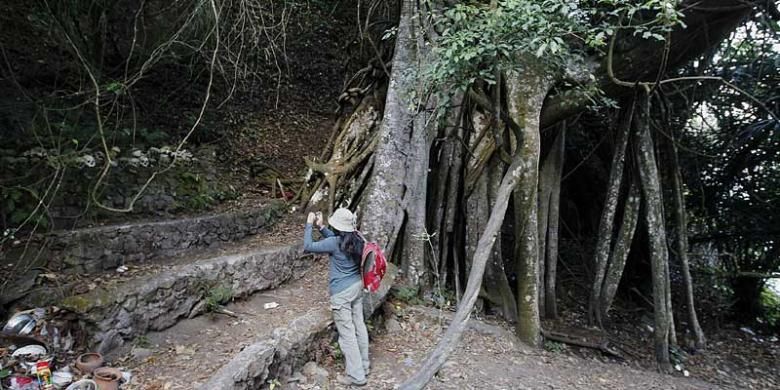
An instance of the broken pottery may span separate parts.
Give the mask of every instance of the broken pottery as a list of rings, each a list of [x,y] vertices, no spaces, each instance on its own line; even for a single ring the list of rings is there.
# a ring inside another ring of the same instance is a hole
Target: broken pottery
[[[117,390],[119,386],[119,383],[123,376],[121,371],[115,368],[109,367],[101,367],[94,370],[93,374],[94,378],[93,379],[98,386],[98,390]]]
[[[79,355],[76,361],[75,366],[84,374],[92,373],[95,369],[101,366],[104,362],[102,355],[98,353],[84,353],[86,354]]]

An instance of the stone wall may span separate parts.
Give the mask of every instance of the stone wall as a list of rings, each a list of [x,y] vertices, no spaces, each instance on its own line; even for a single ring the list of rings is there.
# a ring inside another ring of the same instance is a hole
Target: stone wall
[[[301,243],[292,245],[242,254],[221,257],[197,263],[172,267],[166,272],[116,285],[109,288],[99,288],[84,294],[68,297],[61,302],[60,306],[78,314],[80,321],[84,322],[92,337],[91,341],[102,354],[120,345],[124,342],[150,331],[162,330],[175,324],[179,319],[200,314],[206,310],[205,298],[214,288],[229,288],[234,297],[244,297],[260,290],[273,288],[293,278],[299,278],[312,261],[303,255]]]
[[[327,307],[321,307],[304,313],[292,320],[288,326],[275,329],[271,337],[256,342],[246,347],[212,376],[205,384],[199,387],[200,390],[244,390],[264,388],[267,379],[288,377],[315,356],[319,339],[332,339],[335,335],[331,310]],[[397,275],[397,268],[392,264],[388,264],[388,270],[378,291],[372,294],[367,294],[364,299],[364,318],[368,319],[384,302]]]
[[[115,268],[119,265],[151,261],[157,258],[175,255],[189,249],[212,247],[259,233],[271,226],[283,211],[283,204],[274,203],[263,207],[242,211],[157,222],[114,225],[63,232],[51,233],[37,239],[27,253],[40,260],[34,263],[54,271],[75,272],[96,272]]]

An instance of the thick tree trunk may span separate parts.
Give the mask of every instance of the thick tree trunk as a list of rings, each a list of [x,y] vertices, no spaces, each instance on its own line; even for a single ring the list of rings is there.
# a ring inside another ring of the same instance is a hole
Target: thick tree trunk
[[[509,115],[523,128],[523,139],[516,152],[523,161],[519,183],[514,196],[515,224],[515,258],[517,273],[517,289],[518,319],[516,329],[519,338],[527,344],[537,347],[541,345],[541,337],[539,313],[539,256],[538,211],[539,155],[540,148],[539,117],[543,99],[547,93],[548,80],[541,78],[522,79],[516,72],[510,72],[506,78]]]
[[[603,286],[601,290],[600,305],[602,319],[606,317],[613,301],[622,276],[636,229],[641,198],[639,186],[635,178],[631,183],[628,195],[625,203],[622,221],[614,247],[610,256],[608,267]]]
[[[670,308],[666,297],[667,287],[667,270],[668,256],[666,244],[666,233],[663,218],[662,198],[658,172],[649,125],[649,101],[646,96],[642,96],[637,103],[639,108],[636,120],[636,126],[638,130],[638,139],[636,151],[645,205],[645,217],[648,233],[653,286],[653,297],[655,324],[654,330],[655,340],[655,354],[659,370],[670,373],[671,367],[669,356],[669,340]]]
[[[412,0],[403,0],[389,85],[385,103],[385,109],[379,133],[379,142],[374,155],[374,166],[361,209],[365,210],[360,228],[372,239],[380,243],[385,249],[388,256],[401,260],[401,268],[406,284],[417,287],[424,276],[424,254],[426,242],[411,236],[425,232],[425,209],[429,144],[431,127],[427,121],[415,120],[415,116],[420,110],[412,105],[411,92],[418,88],[413,76],[415,68],[420,70],[426,48],[419,47],[419,35],[422,31],[416,2]],[[403,257],[393,253],[397,239],[403,239]]]
[[[429,155],[433,141],[436,135],[436,122],[432,115],[436,105],[435,98],[425,96],[425,83],[416,80],[415,94],[420,101],[421,106],[416,109],[413,120],[413,129],[410,141],[410,148],[406,157],[406,168],[407,176],[405,181],[404,204],[406,219],[402,238],[404,241],[401,265],[406,275],[405,280],[412,286],[427,288],[431,285],[430,268],[426,263],[426,258],[432,258],[433,253],[426,257],[430,245],[427,241],[430,237],[426,227],[427,191],[429,164]],[[423,17],[425,10],[420,10],[415,7],[412,32],[415,40],[416,60],[416,69],[425,69],[429,52],[424,35],[425,27],[421,24],[429,19]],[[409,105],[414,104],[414,100],[407,98],[405,103]]]
[[[519,312],[536,318],[519,319],[518,324],[523,323],[522,339],[533,345],[539,345],[541,340],[539,323],[536,285],[538,264],[537,260],[536,197],[538,182],[538,160],[539,116],[543,100],[551,84],[551,79],[545,75],[532,74],[530,69],[522,80],[518,74],[512,73],[507,79],[509,102],[509,112],[524,129],[523,139],[518,148],[496,194],[495,206],[491,212],[485,230],[480,238],[474,255],[466,289],[451,324],[438,344],[415,374],[399,387],[404,390],[423,389],[443,364],[458,342],[464,330],[478,295],[487,261],[490,257],[497,236],[501,229],[510,198],[515,187],[522,182],[521,198],[527,207],[522,227],[530,238],[531,245],[523,245],[522,252],[529,254],[529,260],[521,261],[527,270],[519,277],[525,284],[520,290],[528,295],[521,295],[523,303],[519,303]],[[527,138],[531,138],[535,146],[526,147]]]
[[[677,256],[680,262],[683,276],[688,314],[689,325],[694,335],[696,348],[701,349],[706,348],[706,339],[699,323],[695,308],[695,303],[693,289],[693,281],[690,273],[689,258],[688,254],[689,252],[686,211],[682,188],[682,178],[680,170],[676,147],[673,142],[669,142],[672,164],[670,176],[672,184],[674,214],[676,222],[676,233],[675,240],[677,252]]]
[[[599,308],[601,292],[608,261],[613,234],[614,220],[618,203],[625,162],[625,152],[634,115],[635,102],[631,101],[627,107],[621,110],[621,115],[617,129],[617,134],[604,206],[601,217],[597,242],[594,259],[594,274],[588,309],[588,321],[591,326],[596,325],[602,328],[602,321],[601,314],[603,310]]]

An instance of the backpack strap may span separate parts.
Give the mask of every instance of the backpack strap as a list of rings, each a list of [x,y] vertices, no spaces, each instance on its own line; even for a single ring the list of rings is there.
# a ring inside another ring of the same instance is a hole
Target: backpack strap
[[[363,243],[368,242],[363,233],[356,229],[356,230],[353,231],[365,242]]]

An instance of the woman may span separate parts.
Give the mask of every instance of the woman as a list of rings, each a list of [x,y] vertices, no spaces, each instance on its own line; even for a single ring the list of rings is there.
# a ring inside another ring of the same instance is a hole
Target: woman
[[[363,316],[362,296],[363,286],[360,269],[364,241],[355,230],[355,217],[347,208],[339,208],[328,219],[332,230],[323,225],[321,214],[309,213],[305,227],[304,242],[304,251],[315,253],[326,253],[330,254],[329,269],[329,282],[330,304],[339,336],[339,344],[346,361],[346,375],[337,376],[338,382],[344,385],[364,386],[370,367],[368,351],[368,335]],[[321,241],[312,241],[312,225],[315,221],[323,237]]]

